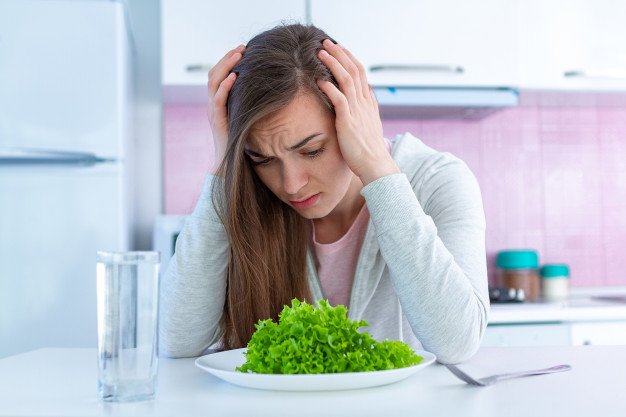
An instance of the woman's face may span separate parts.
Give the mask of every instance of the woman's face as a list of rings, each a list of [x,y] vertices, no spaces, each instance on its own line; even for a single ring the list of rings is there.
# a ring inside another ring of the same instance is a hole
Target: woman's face
[[[315,96],[308,94],[299,94],[288,106],[258,122],[252,128],[249,141],[245,147],[245,152],[250,159],[256,173],[263,182],[277,197],[297,211],[302,216],[309,219],[320,219],[331,213],[346,196],[346,192],[355,177],[342,157],[337,139],[333,116],[322,105]]]

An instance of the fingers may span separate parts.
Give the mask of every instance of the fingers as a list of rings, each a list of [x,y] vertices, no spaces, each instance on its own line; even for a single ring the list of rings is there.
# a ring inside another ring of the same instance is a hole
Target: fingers
[[[328,81],[322,80],[316,80],[317,84],[322,91],[329,97],[334,107],[337,118],[344,118],[350,116],[350,108],[346,96],[332,83]]]
[[[210,97],[215,95],[221,84],[239,61],[245,48],[244,44],[237,47],[231,50],[216,64],[211,69],[208,74],[208,83],[209,95]]]
[[[357,67],[359,75],[359,79],[361,87],[361,91],[364,97],[367,98],[370,96],[371,87],[369,85],[367,81],[366,71],[364,67],[353,55],[349,50],[344,47],[340,45],[343,51],[356,67]]]
[[[329,68],[339,83],[341,89],[345,89],[342,85],[342,77],[347,92],[352,89],[358,96],[369,100],[369,87],[367,81],[365,67],[344,47],[334,43],[327,38],[323,43],[325,50],[329,53],[331,57],[323,56],[324,60],[321,53],[320,58]],[[335,65],[335,61],[340,65]]]
[[[376,108],[378,108],[378,103],[377,98],[372,87],[368,84],[368,93],[370,97]]]
[[[357,67],[354,65],[343,51],[340,46],[336,45],[327,39],[323,43],[324,49],[319,52],[318,56],[323,63],[328,67],[337,81],[342,92],[352,101],[358,96],[362,96],[360,82],[356,82],[359,75]]]
[[[226,105],[228,95],[230,91],[236,80],[236,74],[231,72],[219,85],[219,86],[213,97],[213,106],[212,106],[214,120],[219,120],[227,116]]]
[[[221,160],[221,156],[226,148],[226,144],[228,136],[228,121],[226,104],[228,97],[237,77],[235,73],[231,72],[242,56],[245,46],[240,45],[227,53],[208,73],[208,116],[216,149],[217,160]]]

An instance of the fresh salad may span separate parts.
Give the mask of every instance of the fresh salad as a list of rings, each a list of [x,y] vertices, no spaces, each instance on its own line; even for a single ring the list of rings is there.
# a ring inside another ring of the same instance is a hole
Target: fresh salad
[[[354,372],[386,370],[406,367],[420,363],[423,358],[415,353],[405,342],[385,340],[379,343],[367,333],[360,333],[358,329],[369,324],[365,320],[355,321],[347,319],[347,307],[340,305],[333,307],[325,300],[319,300],[318,307],[293,299],[291,307],[285,306],[280,314],[278,324],[271,319],[259,321],[245,352],[246,362],[236,370],[243,372],[270,374],[308,374]]]

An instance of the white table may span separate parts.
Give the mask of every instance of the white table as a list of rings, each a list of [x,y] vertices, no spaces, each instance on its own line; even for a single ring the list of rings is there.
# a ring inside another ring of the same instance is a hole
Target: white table
[[[605,416],[626,416],[626,401],[621,399],[626,391],[626,346],[603,346],[575,347],[483,348],[461,367],[478,377],[497,372],[538,368],[564,363],[572,364],[573,370],[568,372],[507,381],[485,388],[469,386],[456,379],[441,365],[435,364],[401,382],[381,387],[358,390],[327,392],[281,392],[247,389],[228,384],[195,367],[192,359],[164,359],[160,361],[157,398],[152,401],[116,404],[102,402],[97,398],[96,377],[96,349],[42,349],[0,360],[0,416],[221,416],[382,416]]]

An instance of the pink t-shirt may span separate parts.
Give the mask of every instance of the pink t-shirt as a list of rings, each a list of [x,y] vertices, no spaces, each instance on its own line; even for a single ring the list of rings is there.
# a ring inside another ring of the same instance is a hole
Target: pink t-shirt
[[[323,294],[333,306],[342,304],[349,308],[350,296],[357,262],[369,219],[369,212],[365,203],[354,222],[344,236],[332,243],[326,244],[318,243],[315,239],[315,231],[313,227],[313,243],[315,263]],[[392,144],[386,137],[385,142],[388,151],[391,152]]]
[[[369,213],[365,204],[364,204],[351,227],[339,240],[326,244],[318,243],[313,232],[313,241],[316,267],[321,286],[322,292],[332,306],[342,304],[349,307],[349,302],[356,265],[369,219]]]

